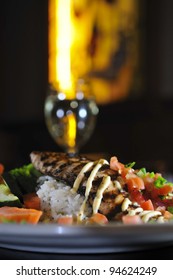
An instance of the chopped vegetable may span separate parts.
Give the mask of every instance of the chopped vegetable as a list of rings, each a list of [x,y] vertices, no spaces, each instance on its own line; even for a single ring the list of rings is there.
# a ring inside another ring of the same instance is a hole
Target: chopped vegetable
[[[169,220],[173,218],[173,184],[167,181],[160,173],[148,172],[144,167],[138,170],[131,169],[132,165],[131,164],[125,165],[119,163],[117,157],[112,157],[110,161],[110,165],[111,169],[116,170],[117,167],[120,167],[119,171],[124,181],[125,186],[127,186],[130,201],[133,203],[137,203],[137,205],[141,207],[144,211],[159,211],[163,216],[165,220]],[[136,218],[132,218],[128,216],[131,216],[127,214],[122,216],[123,223],[134,223]],[[139,216],[138,214],[134,216]]]
[[[162,188],[163,187],[166,182],[167,184],[167,180],[161,176],[160,176],[155,180],[154,184],[156,188]]]
[[[145,202],[145,199],[143,194],[140,190],[134,189],[132,189],[129,194],[130,198],[132,201],[132,202],[136,202],[140,205]]]
[[[138,176],[141,177],[145,176],[147,172],[146,173],[146,168],[141,168],[137,173]]]
[[[4,171],[4,166],[1,162],[0,164],[0,175],[2,175]]]
[[[63,217],[59,217],[57,220],[58,225],[59,224],[68,225],[72,225],[74,221],[72,216],[61,216]]]
[[[172,207],[170,206],[167,208],[169,212],[173,214],[173,205]]]
[[[142,202],[140,206],[144,209],[142,210],[149,210],[153,211],[154,209],[153,203],[152,202],[150,198],[149,200],[143,202],[143,204]]]
[[[141,178],[136,176],[137,177],[131,177],[127,179],[127,183],[129,192],[130,192],[134,189],[138,190],[142,190],[145,189],[144,183],[142,179]]]
[[[110,168],[121,173],[121,172],[124,168],[125,167],[124,164],[120,163],[117,158],[118,157],[113,156],[115,157],[111,157],[110,162]]]
[[[124,165],[126,166],[124,167],[129,168],[129,167],[132,168],[136,163],[137,162],[132,162]]]
[[[122,218],[122,222],[125,224],[142,224],[143,223],[139,215],[132,215],[134,216],[128,215],[124,215]]]
[[[92,215],[87,221],[87,223],[92,224],[96,224],[94,223],[99,224],[107,224],[108,222],[108,220],[106,216],[100,213],[96,213]]]
[[[166,220],[170,220],[173,219],[173,214],[171,212],[167,211],[164,212],[164,217]]]
[[[37,210],[33,209],[24,209],[26,208],[11,207],[5,206],[0,208],[0,223],[3,223],[4,221],[20,223],[26,221],[26,223],[37,224],[42,214],[42,211]]]
[[[154,178],[155,174],[154,172],[150,172],[149,174],[150,178]]]
[[[34,192],[32,193],[25,194],[24,193],[23,198],[24,207],[30,209],[28,208],[39,210],[41,209],[40,197],[39,199],[38,195]]]

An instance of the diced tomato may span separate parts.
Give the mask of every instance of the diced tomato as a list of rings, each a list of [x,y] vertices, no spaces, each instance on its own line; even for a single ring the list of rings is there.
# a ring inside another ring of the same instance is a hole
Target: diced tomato
[[[154,179],[156,180],[157,179],[160,177],[162,177],[162,174],[160,173],[155,173]]]
[[[172,219],[173,218],[173,214],[166,210],[164,213],[164,218],[168,220]]]
[[[117,171],[121,173],[121,172],[124,168],[124,164],[120,163],[117,158],[118,157],[113,156],[112,158],[111,156],[110,163],[110,168],[113,170]]]
[[[153,211],[154,209],[154,207],[152,202],[149,198],[149,200],[145,201],[139,205],[145,210],[149,210]]]
[[[164,205],[165,207],[169,207],[169,206],[173,207],[173,198],[168,199],[166,198],[167,199],[163,198],[165,199],[160,199],[159,202],[160,205]]]
[[[104,224],[108,223],[108,220],[106,216],[100,213],[96,213],[94,214],[88,219],[88,223],[92,223],[91,224],[95,223],[100,224]]]
[[[71,225],[73,224],[73,217],[71,216],[61,216],[63,217],[59,217],[57,220],[57,222],[58,224]]]
[[[4,171],[4,166],[1,162],[0,164],[0,175],[2,175]]]
[[[131,216],[129,215],[124,215],[122,218],[122,222],[125,224],[142,224],[143,223],[139,215],[135,215]]]
[[[151,187],[151,189],[152,189],[154,181],[154,178],[152,177],[150,177],[149,172],[147,175],[143,177],[143,181],[145,186],[149,191]]]
[[[140,206],[144,201],[145,203],[145,199],[143,195],[140,190],[134,189],[130,191],[130,200],[131,198],[132,202],[137,202]]]
[[[173,191],[173,187],[172,186],[167,184],[168,185],[161,186],[163,187],[158,188],[153,184],[149,185],[151,186],[146,186],[146,192],[150,198],[156,200],[160,197],[158,196],[165,196],[169,194],[169,193]]]
[[[41,206],[40,199],[36,193],[29,193],[24,195],[23,194],[23,198],[24,206],[29,209],[29,208],[39,210],[41,209]]]
[[[145,189],[144,181],[142,180],[143,179],[137,176],[134,177],[131,177],[127,179],[127,183],[129,192],[130,192],[135,189],[137,190],[141,190]]]
[[[166,195],[171,192],[173,191],[173,187],[170,185],[164,185],[163,187],[159,188],[155,188],[157,192],[158,195]]]

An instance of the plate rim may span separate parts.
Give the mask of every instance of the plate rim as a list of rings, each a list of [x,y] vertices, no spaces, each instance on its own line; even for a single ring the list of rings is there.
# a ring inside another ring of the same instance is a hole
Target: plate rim
[[[121,252],[145,249],[149,247],[165,245],[169,243],[173,243],[173,223],[169,223],[165,224],[155,224],[133,225],[112,224],[104,226],[81,226],[76,225],[68,226],[52,224],[40,224],[34,225],[22,224],[0,224],[0,247],[25,251],[47,253],[70,253],[68,254],[80,253],[84,254]]]

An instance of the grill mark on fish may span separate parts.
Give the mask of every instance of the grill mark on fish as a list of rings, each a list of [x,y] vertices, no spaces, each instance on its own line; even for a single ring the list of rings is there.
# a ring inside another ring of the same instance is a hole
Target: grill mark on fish
[[[69,185],[70,183],[70,186],[72,186],[79,172],[78,171],[82,169],[83,165],[83,164],[77,162],[73,162],[73,164],[69,164],[67,165],[62,169],[60,171],[57,176],[57,169],[53,170],[52,171],[52,176],[57,177],[61,180],[65,180]]]
[[[31,161],[36,169],[38,169],[41,173],[46,174],[52,176],[56,179],[72,187],[79,173],[86,164],[92,160],[86,158],[82,156],[74,157],[69,158],[67,154],[62,153],[48,152],[32,152],[30,156],[31,157]],[[109,218],[115,217],[115,215],[121,211],[120,206],[117,202],[115,202],[116,198],[121,191],[113,184],[113,181],[118,180],[122,187],[121,194],[125,197],[128,195],[124,188],[125,185],[123,185],[122,179],[116,171],[110,169],[109,164],[103,164],[97,173],[92,183],[92,187],[88,198],[89,204],[92,206],[95,197],[99,186],[104,176],[111,176],[111,182],[107,189],[104,191],[102,200],[99,208],[99,212],[105,215]],[[81,195],[85,196],[86,183],[91,173],[92,169],[84,173],[84,177],[81,182],[78,191]]]

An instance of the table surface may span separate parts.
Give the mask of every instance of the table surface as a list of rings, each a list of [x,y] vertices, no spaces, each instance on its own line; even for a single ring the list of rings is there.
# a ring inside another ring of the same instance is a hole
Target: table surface
[[[122,259],[131,260],[160,260],[173,259],[173,245],[169,246],[168,246],[156,248],[151,250],[147,249],[142,251],[136,251],[106,254],[57,254],[29,252],[22,251],[12,250],[1,248],[0,249],[0,259],[3,260],[57,260],[80,260],[92,260],[97,260],[102,259],[107,260],[105,259],[112,260],[124,260]]]

